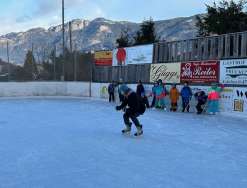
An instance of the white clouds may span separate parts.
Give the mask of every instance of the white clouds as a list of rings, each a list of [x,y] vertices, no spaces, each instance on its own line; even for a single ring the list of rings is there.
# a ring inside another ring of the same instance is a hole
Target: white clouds
[[[4,13],[2,16],[0,11],[0,25],[4,27],[0,27],[0,34],[4,34],[8,32],[15,32],[24,31],[34,27],[49,27],[53,25],[60,24],[61,22],[61,14],[62,0],[36,0],[36,2],[29,0],[24,0],[16,2],[9,7],[11,14]],[[90,0],[65,0],[65,20],[68,21],[72,19],[79,18],[83,18],[92,19],[92,18],[105,16],[101,8],[95,3]]]
[[[215,0],[175,0],[171,1],[165,0],[114,0],[65,0],[65,21],[77,18],[92,19],[99,17],[103,17],[116,20],[141,21],[145,18],[153,17],[155,20],[162,19],[166,19],[181,16],[190,16],[199,13],[205,12],[205,3],[211,3]],[[61,4],[62,0],[8,0],[8,8],[4,9],[0,0],[0,35],[9,32],[24,31],[34,27],[48,27],[62,23],[61,22]]]

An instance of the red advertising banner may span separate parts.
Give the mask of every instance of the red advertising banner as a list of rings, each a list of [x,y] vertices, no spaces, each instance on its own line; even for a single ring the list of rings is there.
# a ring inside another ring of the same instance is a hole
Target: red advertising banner
[[[95,60],[95,64],[98,66],[112,66],[112,59],[97,59],[99,60]]]
[[[100,66],[112,66],[112,51],[98,51],[97,53],[96,51],[94,57],[95,61],[95,65]]]
[[[197,61],[193,62],[181,63],[181,82],[185,82],[187,81],[191,83],[207,83],[218,82],[219,80],[219,61]]]

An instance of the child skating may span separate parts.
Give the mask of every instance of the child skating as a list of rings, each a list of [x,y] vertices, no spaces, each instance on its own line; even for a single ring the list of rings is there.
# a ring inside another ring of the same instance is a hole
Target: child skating
[[[177,110],[178,102],[180,94],[179,93],[178,89],[177,89],[175,84],[174,84],[171,89],[170,92],[169,97],[170,95],[171,105],[170,111],[176,112]]]
[[[224,85],[220,85],[220,87],[217,86],[217,84],[212,84],[212,86],[209,90],[208,95],[208,113],[212,115],[216,115],[217,112],[219,112],[219,106],[220,94],[223,90],[224,89]]]
[[[130,119],[135,124],[137,131],[134,135],[137,136],[139,136],[143,134],[143,128],[138,119],[139,116],[144,114],[146,107],[145,109],[145,105],[142,100],[140,100],[135,92],[134,92],[129,88],[125,85],[123,85],[120,87],[120,91],[121,93],[124,97],[124,99],[121,105],[116,107],[116,110],[119,111],[123,109],[125,109],[125,112],[123,116],[124,121],[126,128],[123,130],[122,131],[123,134],[130,133],[132,124],[130,121]]]

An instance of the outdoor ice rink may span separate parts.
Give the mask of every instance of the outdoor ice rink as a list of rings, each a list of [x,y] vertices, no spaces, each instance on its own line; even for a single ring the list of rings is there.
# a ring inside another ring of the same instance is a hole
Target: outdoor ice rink
[[[228,117],[223,115],[213,116],[164,112],[149,109],[145,115],[141,117],[141,121],[144,126],[144,136],[137,138],[120,135],[123,127],[122,113],[116,112],[113,105],[106,102],[86,99],[0,99],[0,188],[137,188],[247,188],[247,118]]]

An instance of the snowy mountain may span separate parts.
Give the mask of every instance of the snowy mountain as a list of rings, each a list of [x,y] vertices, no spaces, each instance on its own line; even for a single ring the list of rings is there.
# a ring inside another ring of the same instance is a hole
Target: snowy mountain
[[[10,61],[21,65],[24,61],[25,55],[28,50],[32,49],[32,43],[36,60],[39,61],[46,59],[51,50],[57,47],[57,53],[60,53],[62,48],[62,38],[61,34],[62,26],[59,25],[48,28],[50,29],[38,28],[31,29],[25,32],[11,33],[1,36],[0,37],[0,58],[6,61],[6,46],[7,40],[9,41],[10,51]],[[135,23],[123,21],[113,21],[102,18],[98,18],[91,21],[88,20],[78,19],[72,21],[72,34],[73,48],[82,51],[101,50],[112,49],[116,46],[115,42],[122,30],[128,28],[131,34],[134,35],[139,28],[140,23]],[[170,40],[175,40],[192,38],[196,36],[196,32],[197,30],[195,26],[196,20],[196,15],[191,17],[178,18],[161,21],[156,21],[156,32],[161,39]],[[65,26],[66,36],[66,44],[69,48],[69,25],[67,22]]]

